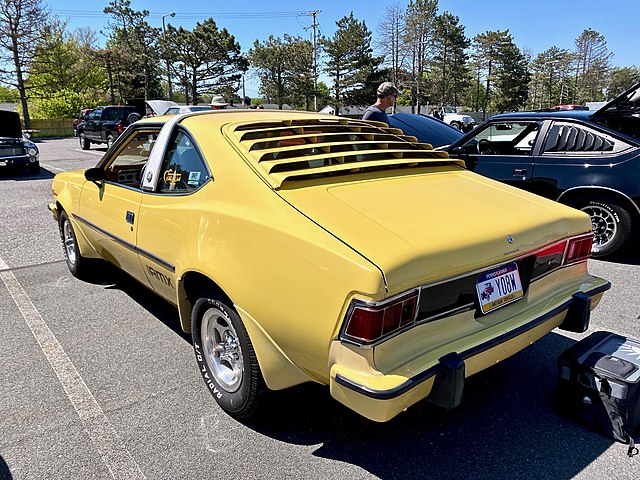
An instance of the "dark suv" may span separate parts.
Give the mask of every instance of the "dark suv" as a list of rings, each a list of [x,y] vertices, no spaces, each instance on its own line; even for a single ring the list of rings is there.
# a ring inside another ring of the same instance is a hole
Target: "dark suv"
[[[592,252],[594,257],[601,257],[615,253],[632,244],[632,238],[640,228],[640,82],[597,111],[578,110],[522,112],[496,115],[446,148],[451,156],[464,159],[468,168],[476,172],[585,211],[591,216],[595,238]]]
[[[85,150],[89,149],[91,143],[102,144],[106,143],[108,148],[128,125],[140,119],[141,117],[134,106],[104,106],[93,109],[86,117],[86,119],[77,125],[77,132],[81,148]]]
[[[26,166],[30,174],[37,174],[40,169],[38,148],[30,139],[23,135],[21,121],[18,113],[10,111],[0,110],[0,168],[14,169],[18,170]]]

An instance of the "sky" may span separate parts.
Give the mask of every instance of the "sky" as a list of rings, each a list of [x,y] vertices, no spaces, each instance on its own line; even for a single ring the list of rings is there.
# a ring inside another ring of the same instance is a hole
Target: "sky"
[[[518,47],[532,52],[534,56],[553,46],[573,51],[575,39],[586,29],[590,28],[605,36],[609,50],[613,53],[612,64],[619,67],[640,66],[640,58],[635,50],[640,44],[640,29],[637,25],[640,9],[640,0],[553,0],[520,1],[516,0],[439,0],[439,13],[446,11],[458,16],[468,38],[487,31],[508,29]],[[322,0],[281,0],[274,2],[249,0],[221,2],[217,0],[184,0],[180,2],[168,0],[131,0],[131,8],[138,11],[147,10],[151,13],[147,20],[152,26],[161,27],[163,14],[165,23],[192,29],[197,22],[212,16],[219,28],[226,28],[241,45],[243,52],[249,51],[255,40],[266,40],[270,34],[280,38],[285,34],[311,39],[312,35],[310,12],[317,11],[317,34],[331,37],[336,30],[336,21],[352,12],[357,19],[365,21],[374,38],[389,6],[398,5],[404,8],[409,0],[348,1]],[[108,4],[108,0],[80,3],[75,0],[45,0],[51,11],[60,17],[68,19],[68,28],[90,27],[98,32],[105,31],[109,16],[101,12]],[[245,83],[245,93],[251,97],[258,97],[257,82],[249,76]],[[83,10],[79,9],[79,5],[88,5]],[[104,35],[97,35],[103,43]]]

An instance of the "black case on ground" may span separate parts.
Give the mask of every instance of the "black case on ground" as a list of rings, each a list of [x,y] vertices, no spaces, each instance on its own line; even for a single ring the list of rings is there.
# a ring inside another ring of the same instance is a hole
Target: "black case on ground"
[[[592,334],[575,344],[558,357],[557,406],[560,413],[621,442],[630,444],[630,456],[634,450],[632,434],[640,425],[640,342],[613,333],[600,331]]]

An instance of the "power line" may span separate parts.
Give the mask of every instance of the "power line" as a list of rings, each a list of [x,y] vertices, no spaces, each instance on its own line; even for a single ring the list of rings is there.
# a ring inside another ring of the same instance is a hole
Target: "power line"
[[[182,19],[201,19],[211,17],[222,19],[253,19],[276,18],[290,18],[297,17],[306,13],[302,11],[286,11],[284,12],[241,12],[233,13],[229,12],[223,13],[201,12],[179,13],[178,11],[176,16]],[[87,18],[100,18],[109,15],[101,11],[71,10],[50,10],[57,15]],[[164,13],[149,12],[149,18],[160,18]]]

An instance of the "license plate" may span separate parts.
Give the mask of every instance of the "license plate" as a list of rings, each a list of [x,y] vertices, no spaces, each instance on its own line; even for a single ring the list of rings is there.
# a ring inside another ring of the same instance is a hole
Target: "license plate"
[[[511,263],[496,270],[479,275],[476,286],[481,312],[485,314],[513,302],[517,301],[523,297],[523,291],[518,269],[516,263]]]

